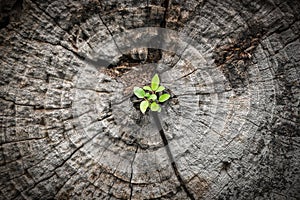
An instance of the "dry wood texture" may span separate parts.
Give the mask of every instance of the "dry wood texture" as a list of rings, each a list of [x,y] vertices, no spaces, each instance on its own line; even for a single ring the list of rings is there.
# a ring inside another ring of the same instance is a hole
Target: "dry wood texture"
[[[78,0],[0,0],[0,199],[184,199],[295,200],[300,199],[300,120],[299,115],[300,87],[300,2],[296,0],[241,0],[237,1],[225,0]],[[154,73],[159,73],[162,82],[172,96],[159,115],[160,122],[150,112],[143,116],[138,109],[132,94],[133,87],[148,84]]]

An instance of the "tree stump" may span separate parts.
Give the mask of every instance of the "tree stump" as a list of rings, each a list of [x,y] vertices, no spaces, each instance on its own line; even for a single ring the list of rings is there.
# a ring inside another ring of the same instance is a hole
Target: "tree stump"
[[[296,0],[237,1],[223,0],[149,0],[145,1],[129,0],[98,0],[65,1],[17,0],[8,1],[0,0],[0,119],[1,123],[0,140],[0,199],[183,199],[282,199],[295,200],[300,198],[299,152],[300,148],[300,121],[299,117],[300,83],[299,71],[300,59],[300,2]],[[171,99],[162,105],[162,112],[142,114],[134,102],[133,87],[148,84],[155,73],[159,74],[161,81],[171,95]]]

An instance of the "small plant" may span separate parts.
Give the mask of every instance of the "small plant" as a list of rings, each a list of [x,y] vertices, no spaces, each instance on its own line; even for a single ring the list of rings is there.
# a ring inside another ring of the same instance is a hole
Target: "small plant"
[[[166,93],[163,93],[166,87],[159,85],[160,81],[158,74],[155,74],[152,79],[151,84],[151,86],[145,86],[142,88],[138,87],[134,87],[134,93],[138,98],[143,99],[140,104],[140,109],[143,114],[146,112],[149,107],[152,111],[155,111],[160,112],[161,110],[159,103],[162,103],[166,101],[170,98],[170,94]]]

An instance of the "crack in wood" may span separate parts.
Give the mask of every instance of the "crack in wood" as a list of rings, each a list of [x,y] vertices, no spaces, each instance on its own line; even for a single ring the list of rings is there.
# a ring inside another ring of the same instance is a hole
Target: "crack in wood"
[[[45,139],[48,137],[36,137],[32,138],[28,138],[20,140],[15,141],[11,140],[13,141],[9,141],[1,142],[0,145],[5,145],[9,144],[18,143],[30,141],[37,140]]]
[[[153,118],[163,142],[165,148],[169,159],[171,163],[172,168],[176,176],[178,181],[179,181],[180,185],[187,195],[191,200],[195,200],[195,198],[193,194],[189,191],[186,185],[186,184],[182,178],[179,172],[178,168],[174,159],[172,153],[168,144],[168,141],[166,137],[163,129],[158,115],[157,112],[151,112]]]
[[[130,182],[129,180],[130,184],[129,183],[130,191],[130,200],[132,199],[133,191],[133,186],[132,182],[133,174],[133,164],[136,157],[137,152],[138,150],[138,146],[137,146],[135,151],[134,156],[131,163],[131,169]]]
[[[103,19],[100,14],[98,14],[99,18],[103,24],[106,28],[112,38],[112,39],[114,42],[114,43],[116,46],[119,52],[119,53],[123,54],[119,47],[119,46],[115,40],[115,39],[112,32],[111,31],[106,23]]]
[[[98,134],[95,134],[95,135],[84,143],[82,144],[73,151],[67,158],[63,160],[63,162],[56,166],[55,167],[53,170],[50,170],[50,173],[53,173],[49,176],[47,176],[36,182],[35,182],[33,186],[29,187],[22,191],[19,192],[22,193],[22,194],[27,191],[29,191],[34,188],[39,184],[49,179],[55,175],[55,170],[63,166],[67,161],[71,159],[73,155],[77,152],[85,145],[94,139]],[[17,195],[16,199],[18,197]]]
[[[121,162],[121,159],[120,161],[117,165],[113,172],[112,173],[113,178],[114,176],[114,180],[110,186],[110,188],[107,193],[109,195],[109,199],[107,200],[110,200],[113,195],[111,191],[113,187],[116,182],[116,180],[119,178],[115,175],[115,171],[116,172],[118,167]]]
[[[298,85],[293,83],[291,79],[296,79],[297,68],[295,68],[299,62],[297,53],[299,41],[299,36],[295,35],[298,33],[299,17],[296,17],[297,1],[289,1],[285,2],[276,0],[272,5],[268,3],[266,6],[263,2],[247,2],[246,7],[241,7],[240,1],[233,3],[229,1],[201,1],[210,3],[212,10],[199,8],[199,6],[194,7],[199,2],[176,1],[176,8],[168,7],[158,7],[163,11],[157,14],[164,15],[164,21],[162,25],[169,28],[178,25],[176,28],[181,29],[180,25],[181,21],[174,23],[170,21],[172,14],[172,9],[182,9],[174,13],[187,12],[188,17],[184,28],[194,28],[197,30],[197,36],[207,38],[207,41],[200,41],[206,43],[214,43],[218,39],[225,40],[236,33],[236,30],[225,27],[224,22],[228,23],[228,27],[233,27],[237,25],[238,29],[249,26],[248,20],[261,20],[268,26],[269,21],[273,24],[273,20],[268,16],[274,12],[280,16],[274,16],[276,21],[274,26],[282,25],[278,29],[271,28],[264,37],[257,52],[253,46],[243,48],[243,53],[254,53],[254,60],[256,65],[249,64],[248,69],[258,69],[260,64],[266,64],[263,70],[250,74],[252,79],[250,81],[252,87],[251,92],[247,86],[241,86],[251,93],[251,95],[245,94],[241,97],[250,99],[249,104],[242,108],[238,105],[246,105],[235,97],[238,95],[232,96],[234,89],[226,91],[223,87],[224,79],[221,78],[206,85],[192,85],[192,87],[202,88],[194,92],[183,92],[177,96],[181,97],[184,96],[183,100],[194,97],[191,95],[202,95],[203,102],[198,109],[208,107],[208,110],[203,110],[203,114],[195,115],[201,119],[196,119],[190,124],[197,123],[195,127],[190,130],[195,131],[199,126],[204,127],[200,122],[205,122],[204,126],[210,127],[210,121],[206,120],[211,118],[218,121],[223,125],[225,121],[226,109],[221,109],[214,114],[212,108],[218,108],[214,101],[210,101],[209,95],[223,93],[218,100],[218,106],[230,106],[229,114],[236,113],[235,118],[231,118],[228,123],[232,130],[223,133],[228,135],[231,144],[223,140],[214,144],[221,149],[212,151],[212,159],[204,158],[195,153],[181,155],[188,159],[192,156],[198,157],[197,161],[188,160],[186,167],[185,175],[179,173],[179,169],[176,171],[176,162],[173,163],[174,158],[170,159],[173,170],[168,167],[168,173],[172,178],[164,176],[162,171],[157,172],[161,181],[158,180],[155,187],[158,197],[154,198],[149,196],[147,192],[151,191],[151,185],[147,182],[142,185],[135,183],[135,180],[139,181],[141,177],[133,177],[134,171],[131,172],[131,179],[129,182],[130,161],[132,157],[129,158],[127,176],[118,173],[114,174],[115,171],[110,164],[105,165],[103,161],[104,168],[107,168],[107,187],[103,188],[100,184],[104,181],[97,179],[99,187],[95,186],[95,199],[101,192],[101,198],[119,199],[123,194],[124,196],[120,198],[129,197],[129,189],[128,185],[132,185],[132,191],[133,195],[132,199],[134,199],[136,190],[141,189],[141,198],[157,199],[161,198],[170,199],[181,199],[187,198],[182,185],[176,188],[176,190],[172,190],[172,185],[168,185],[170,181],[175,181],[177,187],[178,183],[175,176],[182,175],[181,179],[196,197],[200,198],[199,193],[195,192],[197,188],[196,179],[193,185],[190,181],[186,181],[189,175],[193,176],[195,172],[193,167],[200,167],[199,173],[209,174],[206,180],[211,180],[212,186],[204,198],[207,199],[226,199],[230,198],[237,199],[248,197],[253,199],[257,198],[295,198],[299,194],[296,190],[295,184],[297,180],[297,176],[293,176],[296,171],[297,167],[294,162],[297,157],[297,151],[299,147],[297,136],[297,132],[299,123],[297,116],[298,111],[297,107],[298,103],[297,99]],[[4,153],[0,152],[6,156],[11,152],[17,154],[17,151],[22,152],[21,157],[12,154],[13,159],[18,158],[17,162],[23,163],[25,174],[28,168],[31,173],[27,172],[29,176],[21,177],[23,172],[15,169],[14,161],[6,160],[5,158],[1,160],[2,167],[5,171],[3,178],[4,182],[1,186],[1,195],[5,198],[10,199],[17,194],[19,199],[31,198],[36,199],[40,197],[59,198],[61,189],[69,195],[68,198],[71,198],[78,194],[80,198],[84,197],[86,188],[81,189],[81,179],[90,186],[89,182],[90,180],[88,176],[91,169],[83,163],[76,165],[75,161],[79,163],[78,154],[73,155],[60,169],[55,168],[52,178],[40,183],[27,193],[23,194],[18,193],[18,190],[25,190],[41,179],[52,174],[55,166],[62,163],[76,148],[89,139],[89,137],[83,136],[74,139],[71,130],[78,131],[74,126],[66,126],[70,133],[64,138],[62,136],[64,132],[64,120],[60,119],[59,115],[64,115],[70,111],[63,108],[45,108],[41,105],[33,105],[36,104],[43,104],[35,101],[23,101],[22,96],[27,90],[21,87],[25,86],[18,82],[22,78],[30,80],[39,79],[33,76],[43,77],[40,79],[45,81],[42,74],[28,73],[27,68],[42,73],[49,70],[56,74],[56,68],[53,66],[48,70],[48,61],[39,66],[39,62],[42,62],[43,53],[47,54],[45,58],[49,56],[57,58],[60,61],[65,61],[68,63],[58,63],[63,66],[71,67],[69,61],[64,55],[71,56],[74,60],[75,67],[80,68],[87,64],[94,65],[99,68],[99,62],[104,65],[109,63],[102,60],[91,60],[83,53],[77,53],[81,56],[78,60],[66,48],[74,50],[69,43],[69,30],[61,30],[62,28],[66,29],[64,23],[71,26],[74,24],[64,20],[56,20],[56,18],[51,18],[37,9],[31,1],[27,1],[24,10],[25,16],[29,19],[23,18],[22,23],[18,28],[18,22],[15,24],[11,23],[8,27],[1,29],[0,40],[4,42],[0,49],[3,49],[1,60],[4,71],[1,75],[4,90],[1,94],[3,99],[1,107],[5,109],[1,121],[7,129],[2,129],[11,139],[1,144]],[[129,3],[133,1],[115,1],[111,2],[108,1],[100,3],[103,8],[108,4],[116,9],[112,11],[113,17],[108,19],[104,18],[104,14],[111,14],[106,12],[108,10],[101,10],[100,13],[108,26],[109,31],[118,31],[122,29],[122,24],[127,27],[136,28],[135,25],[140,26],[150,25],[150,20],[146,20],[156,14],[151,12],[145,17],[142,9],[135,9],[135,4],[138,1],[134,1],[134,6]],[[94,32],[89,29],[95,27],[85,27],[90,25],[86,18],[100,22],[101,29],[105,31],[104,35],[109,37],[109,33],[102,24],[95,13],[79,6],[71,7],[80,2],[67,3],[60,0],[61,5],[53,2],[34,1],[39,7],[55,17],[57,14],[48,12],[47,8],[51,9],[53,5],[58,6],[51,11],[60,10],[60,6],[74,9],[78,8],[82,9],[85,13],[79,12],[80,15],[84,15],[75,20],[78,26],[89,33],[93,37]],[[103,150],[94,158],[102,164],[103,159],[110,159],[101,155],[110,155],[106,150],[114,149],[116,153],[133,147],[129,145],[135,146],[140,150],[144,150],[135,142],[123,144],[106,135],[96,141],[107,142],[102,146],[108,148]],[[232,155],[237,158],[236,164],[232,165],[229,172],[230,178],[223,172],[222,176],[212,177],[209,172],[218,172],[219,168],[209,162],[222,156],[226,156],[228,152]],[[34,136],[38,138],[28,138],[28,143],[34,147],[34,153],[30,146],[27,150],[23,144],[27,139],[22,140],[23,136],[18,136],[23,133],[23,129],[26,129],[27,124],[30,129],[32,125],[36,125],[39,134]],[[68,173],[66,177],[63,171],[68,164],[74,164],[82,173],[75,174],[74,177],[79,182],[73,182],[73,178],[69,182],[67,178],[71,173]],[[44,140],[38,137],[42,137],[46,128],[52,132],[50,136],[54,140],[45,144]],[[39,125],[34,122],[28,122],[23,118],[39,118],[41,113],[47,119],[47,124],[43,119]],[[203,24],[195,19],[206,19],[221,29],[224,28],[220,33],[215,33],[220,29],[216,29],[212,26]],[[141,20],[143,24],[133,23],[127,26],[123,24],[127,22],[127,16],[132,16],[132,21]],[[239,143],[239,140],[235,145],[235,135],[241,133],[244,137],[244,143]],[[256,140],[260,140],[263,139],[267,145],[263,150],[257,150],[260,145]],[[129,11],[122,13],[122,19],[119,19],[117,10],[120,4],[120,9],[124,9],[123,6]],[[69,146],[70,149],[63,150],[64,146],[58,146],[64,142],[71,144],[77,144],[76,147]],[[220,138],[212,133],[214,125],[209,132],[213,134],[199,135],[204,139],[209,139],[210,136]],[[77,17],[77,13],[72,13],[67,10],[61,13],[69,16],[73,19]],[[42,83],[48,85],[57,82],[48,75],[46,78],[46,83]],[[47,28],[54,29],[54,40],[46,39],[53,30],[43,31]],[[150,2],[158,2],[162,6],[170,3],[172,1],[162,0],[156,0]],[[267,87],[278,83],[278,88],[274,88],[274,95]],[[244,123],[243,128],[239,129],[233,124],[241,121]],[[188,132],[191,140],[199,136],[194,132]],[[203,148],[200,138],[194,145],[199,148]],[[158,135],[158,140],[160,140],[160,149],[162,143],[168,144],[168,140],[160,139]],[[55,177],[58,170],[63,175],[63,179]],[[68,81],[73,82],[74,74],[65,73],[71,77]],[[182,111],[177,107],[171,106],[169,110]],[[137,158],[131,165],[131,171],[136,166]],[[167,117],[177,115],[167,110]],[[228,148],[219,155],[219,153],[227,143]],[[273,73],[267,77],[261,76],[267,74],[267,70]],[[187,114],[182,117],[192,120],[192,117]],[[111,117],[104,115],[101,121],[106,120]],[[8,148],[18,142],[16,149]],[[15,95],[15,90],[18,92],[17,88],[23,91],[19,94]],[[201,32],[202,28],[211,29],[207,32]],[[222,133],[223,129],[216,128],[217,133]],[[37,85],[33,85],[33,89],[40,91]],[[116,150],[110,145],[120,145]],[[281,19],[275,17],[281,17],[282,13],[282,21],[287,23],[280,24]],[[233,148],[240,153],[231,152],[231,148]],[[117,66],[118,70],[125,70],[127,69]],[[234,71],[245,71],[242,67]],[[183,57],[182,53],[179,60],[176,56],[177,63]],[[57,191],[54,197],[51,196],[53,191]],[[199,23],[193,27],[192,21]],[[23,179],[27,180],[27,177],[30,181],[22,183]],[[118,186],[119,179],[124,181]],[[70,191],[69,188],[74,186],[74,191]],[[257,11],[251,11],[251,8],[257,8]],[[229,86],[228,81],[225,80],[226,87]],[[185,109],[185,105],[183,103],[180,108]],[[173,120],[169,118],[171,128]],[[125,185],[125,191],[119,189]],[[211,85],[221,87],[221,90],[216,87],[211,87]],[[103,169],[97,165],[96,170]],[[11,178],[8,180],[4,177],[6,175]],[[54,54],[58,51],[62,52],[62,54]],[[266,59],[270,59],[270,63],[266,63]],[[50,42],[44,41],[44,43],[40,40],[50,40]],[[293,71],[289,65],[293,65],[294,69]],[[15,120],[16,122],[12,123],[8,120]],[[59,156],[52,161],[53,156]],[[159,16],[160,23],[163,16]],[[208,71],[213,69],[207,66]],[[113,126],[111,121],[108,127]],[[147,0],[147,6],[149,7],[149,0]],[[255,84],[260,86],[265,88],[256,87]],[[245,145],[245,149],[239,147]],[[167,155],[163,156],[168,160]],[[277,48],[272,48],[274,44]],[[38,55],[33,55],[40,51]],[[203,81],[207,81],[204,76]],[[203,87],[205,92],[201,92]],[[235,182],[240,187],[236,187]],[[276,56],[269,55],[274,53]],[[32,92],[29,88],[28,93]],[[151,151],[156,149],[149,148]],[[246,8],[239,11],[240,8]],[[262,79],[257,81],[253,79]],[[52,118],[58,118],[54,121]],[[86,152],[84,147],[82,151]],[[87,154],[82,156],[86,158]],[[65,154],[60,152],[61,149]],[[47,189],[43,188],[44,184]],[[87,41],[87,45],[91,44]],[[60,77],[64,77],[63,73]],[[128,97],[122,96],[128,99],[130,95]],[[17,141],[9,141],[15,139]],[[217,67],[214,64],[213,68]],[[90,122],[95,124],[95,121]],[[176,138],[172,141],[177,141]],[[202,164],[202,159],[205,160]],[[48,194],[41,194],[44,192]],[[265,196],[258,196],[263,194]],[[224,8],[223,10],[218,8]],[[93,19],[94,15],[96,19]],[[208,60],[213,58],[207,58]],[[239,120],[234,122],[233,120]],[[255,162],[252,162],[254,158]]]
[[[163,20],[161,23],[161,27],[166,28],[167,26],[167,22],[168,14],[170,5],[170,1],[172,0],[164,0],[163,6],[165,9],[164,13]]]
[[[71,180],[71,179],[77,172],[76,171],[71,174],[70,175],[67,179],[67,180],[63,182],[63,183],[60,187],[55,193],[54,195],[55,197],[61,192],[59,191],[63,191],[62,190],[69,180]]]

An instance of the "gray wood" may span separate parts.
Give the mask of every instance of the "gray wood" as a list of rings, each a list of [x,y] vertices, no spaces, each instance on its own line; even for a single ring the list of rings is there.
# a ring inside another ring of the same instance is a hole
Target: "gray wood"
[[[0,177],[0,199],[246,199],[300,199],[299,157],[300,153],[299,120],[300,79],[299,75],[300,55],[300,3],[296,0],[239,1],[221,0],[190,0],[186,1],[170,0],[112,0],[51,1],[33,0],[18,0],[8,1],[0,0]],[[132,87],[147,84],[156,71],[172,96],[171,100],[163,105],[163,110],[159,115],[159,122],[149,113],[143,115],[133,106]],[[143,41],[147,46],[137,48]],[[145,27],[155,27],[145,32]],[[151,49],[158,46],[164,46],[160,49]]]

